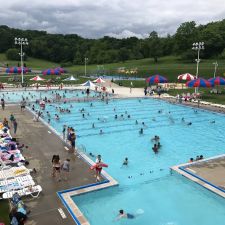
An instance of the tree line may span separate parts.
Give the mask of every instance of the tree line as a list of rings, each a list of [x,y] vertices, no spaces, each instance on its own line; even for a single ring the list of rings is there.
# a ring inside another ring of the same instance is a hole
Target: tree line
[[[127,60],[149,58],[153,58],[156,63],[161,56],[175,55],[180,56],[181,60],[193,61],[196,57],[196,53],[192,49],[192,43],[201,41],[205,43],[205,50],[201,52],[201,58],[220,58],[225,59],[225,19],[217,22],[212,22],[205,25],[197,25],[194,21],[182,23],[178,28],[174,35],[168,35],[165,37],[160,37],[156,31],[152,31],[146,39],[139,39],[135,37],[121,39],[105,36],[103,38],[95,39],[90,39],[84,38],[76,34],[50,34],[44,31],[14,29],[4,25],[0,27],[0,53],[6,53],[8,59],[19,60],[18,47],[14,45],[14,37],[26,37],[29,41],[29,45],[24,47],[24,50],[27,56],[48,60],[59,63],[65,66],[84,64],[84,58],[88,58],[88,64],[100,64],[120,62]]]

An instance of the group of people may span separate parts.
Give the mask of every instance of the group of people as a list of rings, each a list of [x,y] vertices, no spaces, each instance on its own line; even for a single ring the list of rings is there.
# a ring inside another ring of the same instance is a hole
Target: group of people
[[[13,195],[11,200],[10,201],[12,207],[9,214],[10,224],[13,225],[22,225],[26,222],[28,217],[27,217],[30,212],[25,204],[22,200],[20,196],[16,191]]]
[[[195,160],[194,158],[190,158],[189,162],[191,163],[195,161],[203,160],[204,159],[203,155],[199,155],[201,156],[196,156]]]
[[[61,181],[62,177],[66,181],[68,180],[68,176],[70,171],[70,159],[68,159],[68,158],[61,163],[59,155],[53,155],[52,160],[52,176],[54,179],[55,177],[57,181]]]
[[[13,126],[14,134],[16,134],[18,125],[17,121],[14,115],[11,113],[10,117],[10,121],[12,128]],[[7,118],[4,118],[2,124],[3,122],[3,125],[9,129],[10,129],[10,126],[8,121]]]
[[[161,148],[160,139],[160,137],[156,135],[150,140],[153,142],[154,142],[154,146],[152,148],[153,151],[156,155],[158,153],[160,148]]]
[[[75,142],[76,144],[76,135],[75,131],[73,127],[69,127],[69,125],[67,128],[67,125],[63,125],[63,129],[62,132],[63,136],[63,140],[66,140],[71,146],[71,151],[72,153],[76,153]]]

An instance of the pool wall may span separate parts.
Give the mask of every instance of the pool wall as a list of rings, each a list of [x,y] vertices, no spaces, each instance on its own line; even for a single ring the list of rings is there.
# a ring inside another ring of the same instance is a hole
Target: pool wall
[[[225,190],[219,187],[205,179],[195,174],[195,172],[189,168],[193,165],[199,165],[205,162],[209,162],[219,158],[225,158],[225,154],[213,157],[191,163],[187,163],[171,167],[171,171],[172,170],[191,180],[216,194],[224,198],[225,198]]]

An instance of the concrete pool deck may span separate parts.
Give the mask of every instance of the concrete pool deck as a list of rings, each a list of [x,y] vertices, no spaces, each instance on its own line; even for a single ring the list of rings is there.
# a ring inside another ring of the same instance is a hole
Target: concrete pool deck
[[[43,191],[38,198],[26,198],[25,202],[31,211],[28,222],[26,224],[30,225],[43,224],[53,224],[57,225],[66,224],[74,224],[74,220],[69,214],[65,206],[57,196],[57,192],[64,190],[95,183],[94,173],[89,169],[90,165],[83,160],[82,157],[79,158],[65,150],[65,143],[41,122],[33,122],[33,116],[27,109],[25,112],[21,112],[19,106],[13,105],[8,105],[5,110],[0,112],[1,120],[5,117],[9,118],[10,114],[13,113],[18,123],[18,130],[17,134],[12,136],[17,138],[20,143],[23,143],[29,147],[24,149],[23,154],[30,163],[28,167],[29,169],[36,168],[37,172],[33,177],[37,184],[41,184]],[[71,160],[71,169],[68,181],[64,181],[58,182],[51,177],[52,168],[51,161],[53,154],[59,154],[62,161],[68,158]],[[108,186],[117,185],[117,182],[112,179],[112,183],[108,182]],[[103,173],[104,176],[103,181],[108,178],[106,173]]]
[[[193,162],[194,163],[187,163],[171,167],[172,170],[191,180],[192,181],[197,183],[207,189],[225,198],[225,154],[221,155],[202,160]]]

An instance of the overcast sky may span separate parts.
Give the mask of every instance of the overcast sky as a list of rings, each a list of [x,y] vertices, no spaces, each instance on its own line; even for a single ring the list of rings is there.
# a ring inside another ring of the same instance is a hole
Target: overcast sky
[[[106,35],[112,36],[120,38],[125,37],[136,36],[140,38],[145,37],[153,30],[156,30],[160,35],[173,34],[181,23],[194,20],[199,24],[204,24],[211,21],[222,20],[225,16],[225,5],[224,0],[0,0],[1,5],[0,16],[0,24],[16,28],[44,30],[51,33],[75,33],[84,37],[95,38],[102,37]]]

